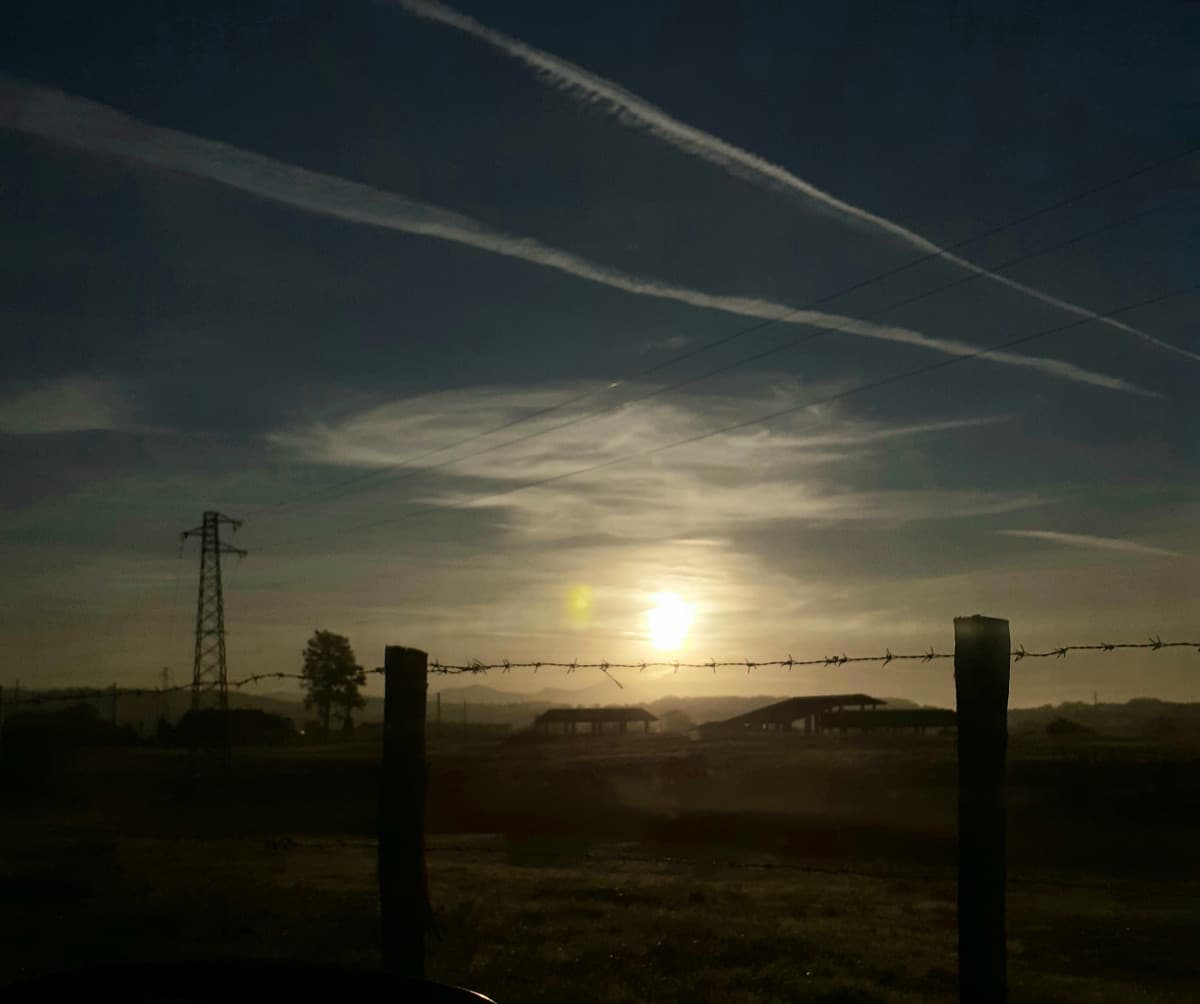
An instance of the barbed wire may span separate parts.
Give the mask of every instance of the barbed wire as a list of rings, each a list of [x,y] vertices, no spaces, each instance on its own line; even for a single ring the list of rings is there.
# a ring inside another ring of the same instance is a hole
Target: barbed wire
[[[1120,649],[1146,649],[1155,651],[1168,648],[1194,648],[1200,653],[1200,642],[1164,642],[1157,636],[1152,636],[1147,642],[1137,643],[1110,643],[1080,644],[1057,647],[1043,651],[1029,651],[1020,645],[1010,654],[1015,662],[1027,658],[1046,658],[1050,657],[1065,658],[1071,651],[1091,651],[1110,652]]]
[[[737,659],[696,662],[665,660],[628,662],[530,661],[501,660],[496,662],[473,660],[460,664],[444,663],[435,658],[428,662],[427,672],[442,675],[482,674],[518,670],[562,669],[569,674],[581,670],[599,670],[621,688],[621,682],[611,675],[610,670],[687,669],[707,669],[715,673],[719,669],[745,668],[748,674],[756,669],[810,667],[838,667],[850,664],[874,663],[883,666],[902,661],[926,663],[954,658],[953,652],[938,652],[931,647],[919,653],[893,653],[889,648],[879,655],[849,656],[845,654],[799,659],[788,654],[786,658],[761,660]],[[4,698],[0,708],[40,705],[45,703],[144,696],[162,696],[191,690],[193,685],[187,683],[166,687],[123,688],[117,687],[78,688]],[[1156,634],[1144,642],[1072,644],[1031,651],[1020,644],[1009,653],[1013,661],[1049,658],[1064,659],[1072,652],[1091,652],[1109,653],[1119,650],[1141,650],[1156,651],[1175,648],[1192,648],[1200,655],[1200,641],[1164,641]],[[268,680],[305,680],[303,673],[266,672],[226,681],[227,689],[238,689]],[[383,675],[382,666],[364,671],[369,675]]]
[[[490,663],[475,660],[462,664],[445,664],[433,659],[429,665],[429,672],[456,673],[484,673],[497,670],[505,672],[515,669],[564,669],[570,672],[582,669],[595,669],[605,672],[616,669],[694,669],[746,668],[748,672],[758,668],[785,668],[820,666],[832,667],[856,663],[877,663],[884,665],[897,661],[918,661],[923,663],[953,658],[953,653],[937,651],[931,647],[924,652],[899,654],[888,649],[881,655],[855,656],[835,655],[795,660],[790,654],[786,658],[770,660],[710,660],[702,662],[664,661],[614,662],[542,661],[514,662],[507,660]],[[1071,651],[1091,651],[1110,652],[1121,649],[1136,649],[1157,650],[1169,648],[1194,648],[1200,654],[1200,642],[1164,642],[1157,635],[1144,642],[1077,644],[1053,647],[1044,651],[1030,651],[1020,644],[1009,653],[1014,662],[1029,658],[1065,658]]]
[[[429,666],[430,672],[452,673],[485,673],[498,670],[502,672],[519,669],[564,669],[569,673],[579,670],[595,669],[605,673],[611,670],[680,669],[704,669],[745,668],[748,672],[760,668],[788,668],[814,666],[838,666],[850,663],[878,662],[885,665],[893,661],[914,660],[925,662],[953,657],[952,653],[935,652],[932,648],[925,652],[913,654],[897,654],[887,651],[882,655],[860,656],[837,655],[797,660],[790,655],[783,659],[765,660],[736,659],[732,660],[710,660],[702,662],[665,661],[612,662],[544,661],[512,662],[506,659],[492,664],[474,660],[464,664],[443,664],[434,659]]]

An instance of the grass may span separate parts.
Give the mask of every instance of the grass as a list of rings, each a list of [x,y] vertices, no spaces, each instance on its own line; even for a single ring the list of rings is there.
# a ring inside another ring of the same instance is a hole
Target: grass
[[[430,977],[483,990],[503,1003],[564,1001],[895,1002],[956,1000],[954,843],[945,841],[954,773],[945,748],[827,744],[822,749],[756,743],[731,749],[631,742],[523,749],[514,744],[473,745],[434,752],[430,799],[429,880],[440,936],[428,941]],[[0,979],[106,958],[236,955],[376,963],[378,924],[372,832],[376,777],[370,750],[243,754],[231,781],[188,785],[180,762],[151,751],[86,758],[49,797],[10,804],[0,842]],[[1010,981],[1013,1001],[1177,1002],[1194,1001],[1200,966],[1191,946],[1200,916],[1200,884],[1189,856],[1200,832],[1188,812],[1150,814],[1146,825],[1118,815],[1125,798],[1141,798],[1137,770],[1091,776],[1113,779],[1112,806],[1074,798],[1058,813],[1045,808],[1058,770],[1040,771],[1016,753],[1009,911]],[[1173,799],[1186,773],[1153,760],[1146,767]]]

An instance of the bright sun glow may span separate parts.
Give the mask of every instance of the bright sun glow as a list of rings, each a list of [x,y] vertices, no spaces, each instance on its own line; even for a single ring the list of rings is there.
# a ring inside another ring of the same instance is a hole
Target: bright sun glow
[[[680,648],[686,637],[694,616],[694,609],[690,604],[686,603],[675,593],[666,592],[655,595],[655,606],[647,612],[650,639],[655,648],[662,650],[674,650]]]

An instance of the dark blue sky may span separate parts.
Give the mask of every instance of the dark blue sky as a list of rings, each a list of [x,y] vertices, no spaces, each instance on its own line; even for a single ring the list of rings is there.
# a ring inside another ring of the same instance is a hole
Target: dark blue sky
[[[97,674],[148,675],[166,661],[186,673],[190,565],[177,559],[173,536],[212,505],[248,518],[243,542],[253,553],[230,587],[231,654],[246,668],[288,668],[313,626],[344,630],[366,652],[387,641],[421,645],[445,657],[620,655],[646,648],[639,613],[668,589],[696,607],[690,644],[706,655],[940,640],[955,613],[1010,615],[1024,636],[1185,630],[1195,619],[1186,584],[1196,576],[1198,361],[1093,321],[1011,350],[1121,381],[1141,394],[996,361],[973,360],[775,421],[474,506],[470,499],[610,460],[936,362],[940,352],[826,329],[815,341],[648,400],[646,392],[811,333],[779,323],[606,392],[605,384],[757,322],[737,309],[695,306],[698,294],[800,307],[920,257],[911,244],[745,171],[728,170],[530,69],[501,45],[386,4],[121,4],[118,11],[44,2],[8,6],[0,33],[0,210],[5,367],[0,386],[0,494],[7,561],[8,652],[33,651],[46,682],[77,682],[89,634],[112,638]],[[1200,15],[1194,5],[635,4],[465,4],[457,9],[497,32],[611,81],[681,122],[778,165],[842,200],[948,247],[1161,161],[1160,166],[960,250],[985,268],[1023,257],[1003,275],[1099,313],[1190,286],[1197,274],[1200,144]],[[412,230],[357,224],[215,179],[226,156],[214,143],[367,188],[338,190],[347,211],[367,212],[356,192],[390,193],[465,217],[470,227],[686,292],[690,305]],[[821,304],[821,311],[980,347],[1074,321],[1073,314],[982,278],[887,309],[971,273],[936,259]],[[178,169],[33,120],[30,84],[109,107],[169,147],[183,134],[208,142],[209,167]],[[389,473],[397,464],[591,390],[598,395],[541,419],[543,426],[629,401],[617,412],[432,472],[420,469],[539,428],[534,421]],[[1194,289],[1119,316],[1124,323],[1192,353],[1200,350]],[[1116,690],[1197,695],[1182,666],[1101,681]],[[566,624],[559,601],[574,583],[593,587],[594,619]],[[1030,688],[1029,699],[1074,695],[1070,676]],[[936,696],[947,681],[915,681],[913,694]],[[466,506],[415,519],[413,508]],[[371,474],[322,496],[311,491]]]

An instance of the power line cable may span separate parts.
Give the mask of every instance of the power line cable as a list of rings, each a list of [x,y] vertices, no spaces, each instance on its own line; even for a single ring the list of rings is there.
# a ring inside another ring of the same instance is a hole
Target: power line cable
[[[651,390],[598,411],[580,414],[550,427],[535,430],[438,463],[403,471],[415,458],[372,472],[378,475],[405,471],[387,480],[393,483],[446,468],[456,464],[574,426],[607,417],[622,409],[682,388],[809,343],[829,333],[821,330],[771,347],[703,372]],[[999,272],[1042,255],[1080,242],[1101,233],[1112,230],[1136,220],[1175,207],[1157,206],[1108,223],[1065,240],[1009,259],[993,267],[992,271]],[[946,290],[982,279],[980,274],[971,274],[899,301],[865,316],[869,321],[892,311]],[[508,427],[522,422],[524,418],[509,422]],[[331,498],[345,497],[342,493]]]
[[[502,490],[451,503],[444,503],[419,509],[397,516],[341,528],[332,528],[324,533],[289,539],[273,545],[276,550],[296,544],[340,534],[358,532],[404,521],[416,517],[454,509],[460,509],[610,467],[636,459],[654,455],[751,426],[763,424],[814,406],[828,404],[954,365],[985,357],[989,354],[1085,325],[1096,319],[1087,317],[990,345],[968,354],[943,359],[882,378],[861,383],[845,390],[820,398],[814,399],[668,443],[612,458],[595,464],[528,482]],[[1111,317],[1200,289],[1200,284],[1179,288],[1115,308],[1100,316]]]
[[[600,388],[576,394],[550,405],[447,444],[413,455],[386,467],[357,473],[339,481],[278,502],[250,510],[249,514],[290,509],[302,504],[308,499],[380,477],[428,458],[457,448],[517,425],[528,422],[600,395],[698,355],[788,320],[792,317],[984,240],[1184,159],[1200,151],[1200,145],[1195,145],[1181,152],[1163,157],[1085,190],[1036,209],[934,252],[921,255],[895,267],[865,278],[772,318],[759,321],[630,373]],[[949,288],[981,278],[980,274],[972,274],[894,305],[898,307]],[[991,271],[1007,268],[1026,258],[1021,257],[996,266]],[[1106,226],[1082,236],[1090,236],[1112,227]],[[1035,256],[1050,249],[1044,249],[1027,257]]]

